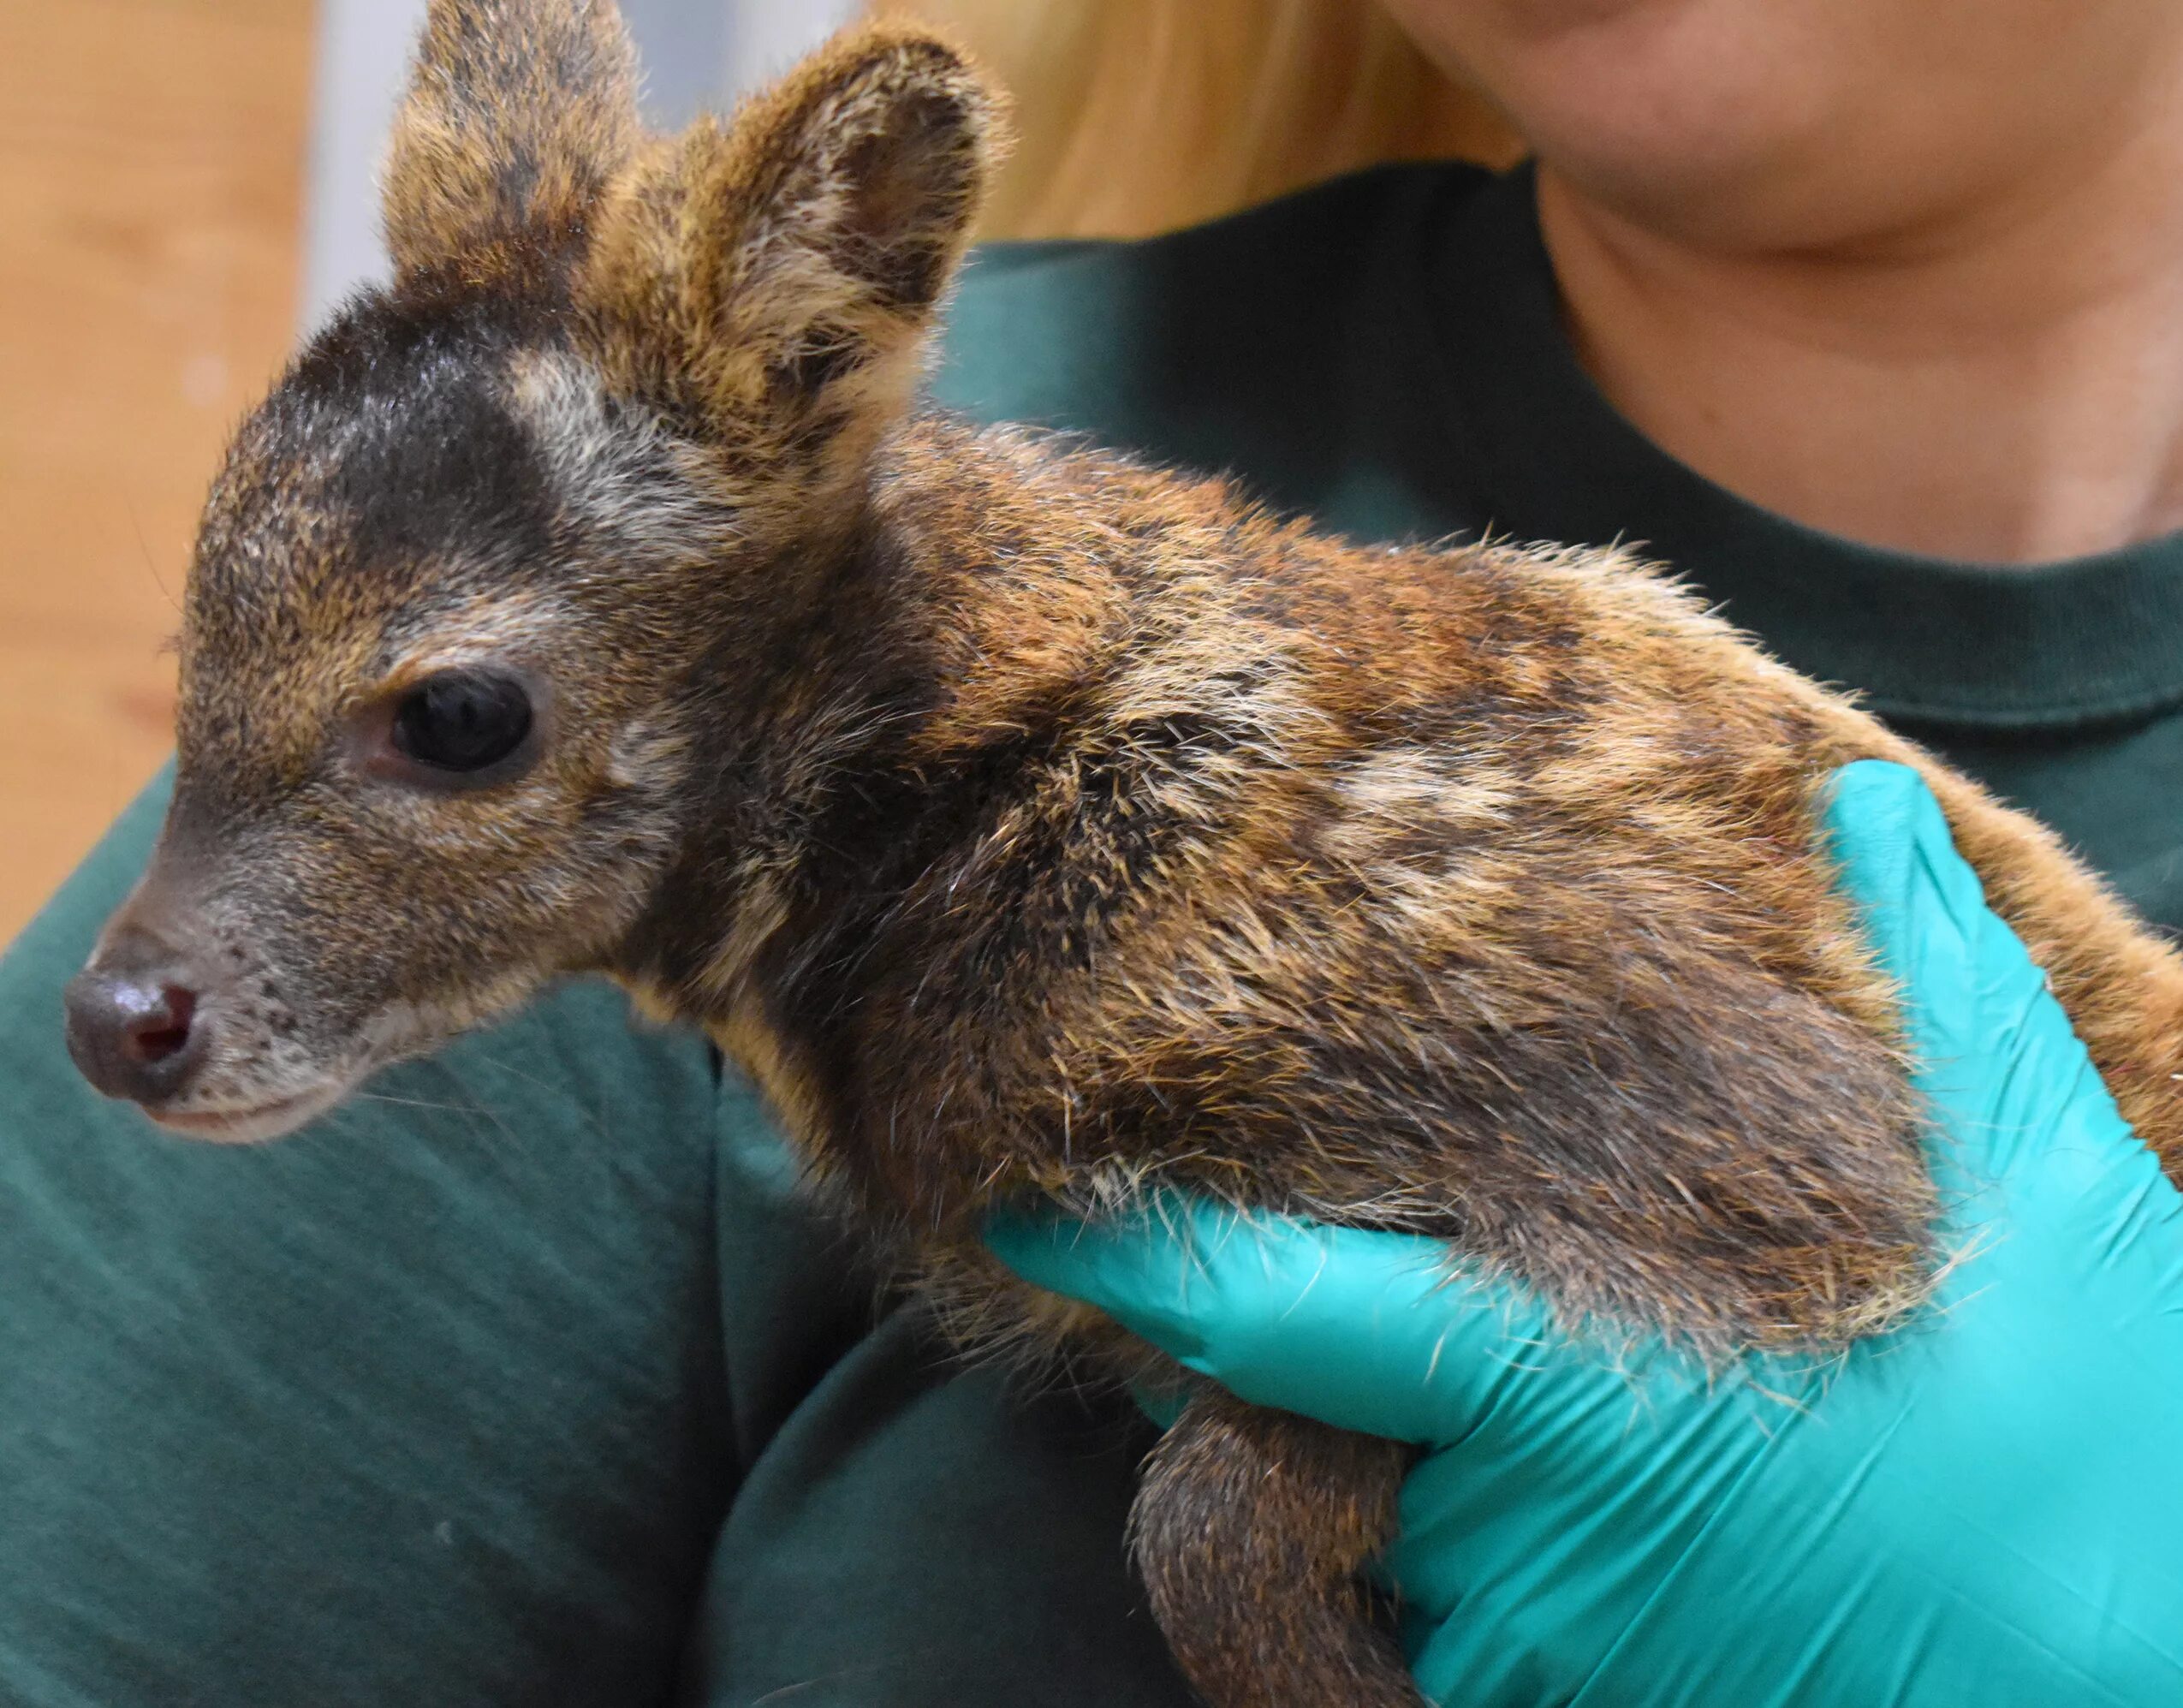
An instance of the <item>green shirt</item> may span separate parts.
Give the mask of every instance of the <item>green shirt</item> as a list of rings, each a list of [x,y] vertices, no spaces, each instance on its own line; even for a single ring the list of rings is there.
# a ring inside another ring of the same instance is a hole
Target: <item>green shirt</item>
[[[0,971],[0,1701],[30,1708],[170,1708],[187,1703],[440,1705],[1171,1705],[1188,1702],[1124,1568],[1121,1529],[1147,1429],[1124,1405],[1010,1392],[993,1371],[958,1372],[800,1201],[791,1164],[750,1094],[690,1037],[633,1030],[613,993],[580,986],[433,1060],[395,1070],[313,1132],[268,1151],[220,1151],[167,1140],[81,1086],[58,1045],[58,990],[145,857],[158,791],[123,820]],[[1265,497],[1359,536],[1645,540],[1792,663],[1842,684],[2066,833],[2156,920],[2183,924],[2183,583],[2174,541],[2038,571],[1990,572],[1861,549],[1765,515],[1652,449],[1607,407],[1570,358],[1523,176],[1420,166],[1368,173],[1210,226],[1145,244],[1008,247],[976,260],[958,302],[939,397],[974,414],[1038,420],[1238,476]]]

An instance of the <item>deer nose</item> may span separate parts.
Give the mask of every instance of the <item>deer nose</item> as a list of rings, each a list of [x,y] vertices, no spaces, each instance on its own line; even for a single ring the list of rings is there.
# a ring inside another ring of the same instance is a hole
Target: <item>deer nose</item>
[[[64,996],[67,1042],[70,1055],[86,1080],[104,1094],[149,1105],[169,1100],[183,1091],[205,1058],[207,1032],[198,982],[181,960],[149,936],[128,931],[110,942],[91,965],[69,983]]]

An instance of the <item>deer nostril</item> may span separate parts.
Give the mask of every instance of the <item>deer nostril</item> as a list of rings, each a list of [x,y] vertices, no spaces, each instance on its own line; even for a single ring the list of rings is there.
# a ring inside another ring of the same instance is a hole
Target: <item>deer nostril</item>
[[[159,987],[157,1000],[128,1021],[123,1028],[123,1049],[132,1060],[149,1065],[163,1062],[181,1053],[187,1047],[197,1002],[194,993],[180,986],[166,985]]]
[[[206,994],[175,964],[138,973],[128,962],[151,957],[122,955],[118,968],[87,968],[71,981],[65,992],[66,1040],[70,1055],[92,1086],[108,1096],[152,1105],[180,1095],[204,1062],[217,1015],[206,1007]]]

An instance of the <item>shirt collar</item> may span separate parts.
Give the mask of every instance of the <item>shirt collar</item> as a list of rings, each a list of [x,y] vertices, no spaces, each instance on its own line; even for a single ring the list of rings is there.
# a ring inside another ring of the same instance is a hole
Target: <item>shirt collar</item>
[[[1859,691],[1871,709],[1897,720],[1964,729],[2052,729],[2138,718],[2183,702],[2183,534],[2094,556],[2032,567],[1990,567],[1883,550],[1822,533],[1765,511],[1716,485],[1648,442],[1608,402],[1578,363],[1566,335],[1551,266],[1538,231],[1533,174],[1522,167],[1466,194],[1432,229],[1427,301],[1459,444],[1477,466],[1460,476],[1499,536],[1633,545],[1694,583],[1787,663],[1811,675]]]

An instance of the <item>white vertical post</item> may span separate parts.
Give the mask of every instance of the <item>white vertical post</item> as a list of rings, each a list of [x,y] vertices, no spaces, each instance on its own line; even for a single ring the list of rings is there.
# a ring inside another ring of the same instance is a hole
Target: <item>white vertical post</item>
[[[649,121],[662,128],[679,128],[717,104],[729,77],[733,14],[743,9],[736,0],[624,0],[619,3],[637,45],[645,72],[645,103]]]
[[[378,224],[378,173],[388,132],[406,79],[409,52],[426,11],[426,0],[320,0],[313,120],[306,205],[301,321],[306,330],[316,327],[356,286],[383,277],[386,264]]]
[[[729,27],[723,94],[730,97],[745,93],[784,71],[810,48],[864,10],[859,0],[731,0],[727,8]]]

